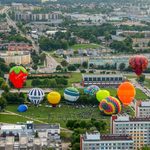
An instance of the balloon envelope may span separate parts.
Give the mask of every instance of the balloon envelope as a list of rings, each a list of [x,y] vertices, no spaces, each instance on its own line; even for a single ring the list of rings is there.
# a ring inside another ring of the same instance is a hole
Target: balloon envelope
[[[100,90],[98,86],[94,85],[91,85],[89,86],[84,89],[84,93],[87,94],[91,95],[91,96],[96,94],[98,90],[99,91]]]
[[[104,99],[109,96],[110,96],[110,92],[106,90],[100,90],[96,93],[96,97],[99,102],[103,99]]]
[[[21,66],[14,66],[16,67],[12,67],[9,73],[9,79],[14,86],[14,87],[19,89],[23,87],[23,85],[25,82],[27,78],[28,73],[27,72],[25,68]]]
[[[133,85],[134,84],[132,84],[129,82],[123,82],[118,88],[118,89],[117,93],[120,100],[124,105],[129,105],[132,101],[134,98],[136,94],[136,91]]]
[[[102,100],[101,101],[99,105],[99,107],[100,111],[107,115],[117,114],[121,112],[121,109],[122,107],[120,102],[117,98],[109,96],[109,97],[106,98]]]
[[[143,72],[148,66],[148,60],[145,56],[139,55],[135,56],[134,56],[130,58],[129,63],[129,64],[135,73],[139,76],[143,73]]]
[[[79,96],[79,92],[76,88],[72,87],[69,87],[65,89],[64,94],[64,98],[69,101],[73,102],[78,100]]]
[[[18,112],[24,112],[28,110],[28,109],[27,105],[22,104],[20,105],[19,106],[17,109]]]
[[[35,105],[38,105],[40,102],[41,104],[41,102],[44,98],[45,95],[43,90],[39,88],[34,88],[30,90],[29,89],[28,96],[29,100]]]
[[[61,99],[61,95],[57,92],[54,91],[50,92],[47,96],[48,101],[51,105],[52,103],[52,106],[56,106],[60,101]]]

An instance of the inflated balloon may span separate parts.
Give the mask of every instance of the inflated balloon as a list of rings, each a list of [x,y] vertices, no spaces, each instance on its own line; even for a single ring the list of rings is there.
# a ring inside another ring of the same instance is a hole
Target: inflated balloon
[[[91,85],[89,86],[84,89],[84,93],[87,94],[91,95],[92,97],[94,95],[100,90],[98,86],[94,85]]]
[[[100,111],[107,115],[117,114],[121,112],[121,108],[122,108],[120,101],[116,98],[110,96],[105,99],[102,99],[99,105],[99,107]]]
[[[129,82],[123,82],[118,88],[117,93],[120,100],[124,105],[129,105],[133,100],[136,94],[136,91],[134,85]]]
[[[79,97],[79,95],[80,95],[78,90],[76,88],[72,87],[69,87],[65,89],[64,94],[64,98],[69,101],[72,102],[77,101]]]
[[[139,76],[143,73],[144,69],[145,71],[148,66],[148,60],[145,56],[139,55],[136,56],[134,56],[130,58],[129,63],[129,64],[135,73]]]
[[[39,88],[34,88],[30,90],[29,89],[28,96],[29,100],[35,105],[39,105],[44,98],[45,95],[43,90]]]
[[[110,92],[106,90],[100,90],[96,93],[96,97],[99,102],[103,99],[104,99],[109,96],[110,96]]]
[[[28,73],[27,72],[25,68],[21,66],[14,66],[16,67],[12,67],[9,73],[9,79],[14,86],[15,88],[19,89],[23,87],[23,85],[25,82],[27,78]]]
[[[20,105],[19,106],[17,109],[18,112],[24,112],[28,110],[28,109],[27,105],[22,104]]]
[[[47,96],[48,102],[54,107],[60,102],[61,98],[61,95],[57,92],[54,91],[50,92]]]

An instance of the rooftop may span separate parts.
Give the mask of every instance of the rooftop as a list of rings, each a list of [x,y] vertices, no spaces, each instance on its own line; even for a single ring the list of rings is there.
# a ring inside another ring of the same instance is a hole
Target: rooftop
[[[55,124],[51,125],[47,124],[34,124],[34,129],[59,129],[61,127],[59,125]]]

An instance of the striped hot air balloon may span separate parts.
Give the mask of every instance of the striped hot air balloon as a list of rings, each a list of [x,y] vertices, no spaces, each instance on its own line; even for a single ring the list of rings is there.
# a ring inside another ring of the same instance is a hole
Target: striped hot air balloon
[[[30,90],[29,89],[28,96],[29,100],[35,105],[39,105],[44,98],[45,95],[43,90],[39,88],[34,88]]]

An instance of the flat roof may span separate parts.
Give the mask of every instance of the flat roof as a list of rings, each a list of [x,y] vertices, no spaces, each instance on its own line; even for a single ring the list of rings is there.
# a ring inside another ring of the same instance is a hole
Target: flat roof
[[[85,141],[119,141],[132,140],[132,136],[126,135],[113,134],[107,135],[100,135],[100,139],[96,140],[98,139],[87,139],[86,135],[85,134],[82,136]]]
[[[123,75],[121,74],[82,74],[83,77],[123,77]]]
[[[2,125],[1,128],[1,130],[21,130],[27,126],[23,125]]]
[[[60,129],[60,128],[59,124],[50,124],[52,125],[48,124],[34,124],[34,129]]]

